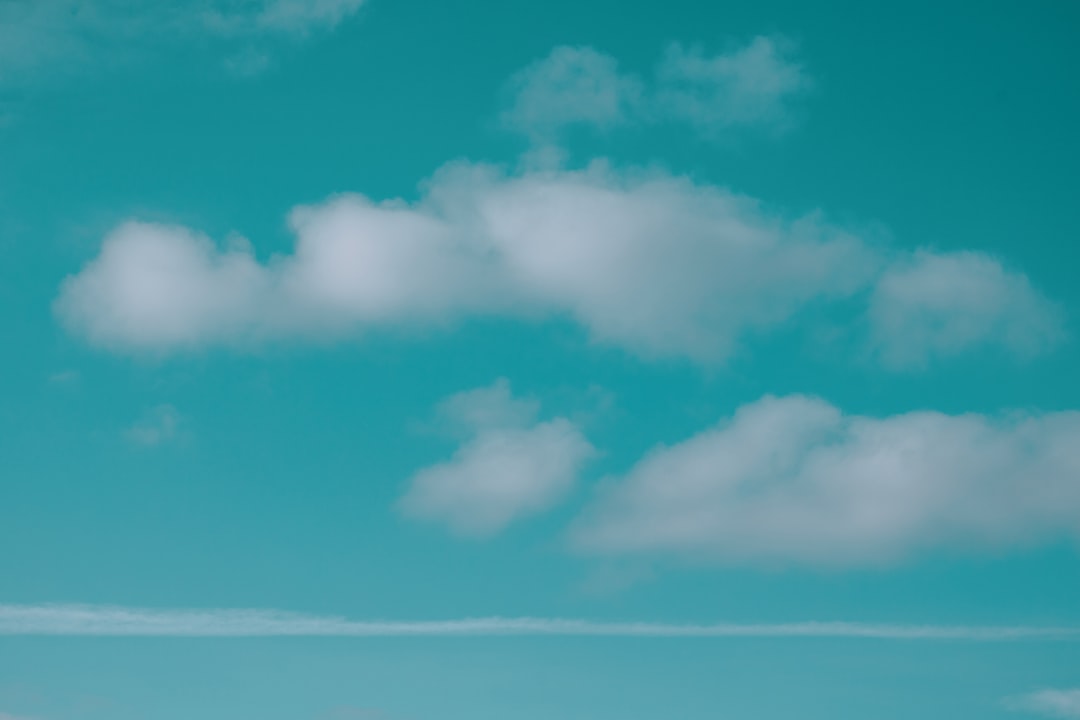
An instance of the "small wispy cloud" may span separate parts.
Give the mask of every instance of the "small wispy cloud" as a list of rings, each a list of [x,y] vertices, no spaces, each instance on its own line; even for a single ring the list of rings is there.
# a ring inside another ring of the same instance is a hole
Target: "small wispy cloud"
[[[78,371],[69,369],[52,373],[48,376],[49,383],[58,386],[72,386],[77,384],[80,380],[81,376]]]
[[[814,85],[801,64],[794,57],[794,44],[781,37],[760,36],[728,52],[711,55],[699,47],[669,46],[649,80],[621,70],[616,59],[589,47],[558,46],[548,56],[515,73],[506,86],[513,99],[501,118],[506,126],[541,144],[556,142],[563,131],[572,126],[588,126],[604,130],[627,124],[678,123],[688,125],[707,138],[735,128],[759,127],[781,130],[791,124],[792,101],[807,93]]]
[[[136,444],[149,447],[158,446],[175,439],[179,436],[181,425],[181,417],[176,408],[168,404],[163,404],[157,406],[147,413],[145,417],[125,431],[125,437],[130,441]]]
[[[44,71],[70,72],[74,67],[107,64],[119,57],[131,57],[133,49],[141,56],[159,51],[163,47],[200,37],[219,40],[226,51],[238,44],[258,43],[258,51],[246,51],[225,62],[229,66],[241,63],[247,75],[266,66],[253,60],[283,41],[302,41],[320,32],[329,32],[359,11],[365,0],[199,0],[185,4],[131,2],[127,0],[35,0],[31,2],[0,2],[0,82],[25,80]]]
[[[836,622],[681,624],[642,622],[601,622],[574,619],[490,617],[427,621],[357,621],[341,617],[310,615],[263,609],[180,609],[164,610],[111,606],[77,605],[0,605],[0,635],[199,637],[330,636],[336,637],[565,636],[746,638],[854,638],[889,640],[1009,641],[1018,640],[1080,640],[1080,627],[927,625]]]
[[[1014,710],[1032,713],[1054,718],[1071,719],[1080,718],[1080,688],[1075,689],[1044,689],[1021,696],[1007,699],[1005,703],[1007,707]]]
[[[359,10],[365,0],[265,0],[261,2],[240,4],[218,1],[216,7],[210,7],[198,16],[206,28],[225,35],[245,35],[275,32],[304,36],[314,31],[332,29]]]
[[[224,65],[227,71],[237,77],[250,77],[263,72],[273,64],[271,58],[266,52],[249,47],[224,60]]]

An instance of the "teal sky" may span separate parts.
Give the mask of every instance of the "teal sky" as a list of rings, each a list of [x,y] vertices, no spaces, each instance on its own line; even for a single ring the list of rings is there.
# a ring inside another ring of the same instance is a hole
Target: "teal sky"
[[[170,6],[133,0],[0,0],[0,720],[712,720],[1080,717],[1080,295],[1076,208],[1080,205],[1080,11],[1069,3],[643,2],[433,2],[421,0],[203,0]]]

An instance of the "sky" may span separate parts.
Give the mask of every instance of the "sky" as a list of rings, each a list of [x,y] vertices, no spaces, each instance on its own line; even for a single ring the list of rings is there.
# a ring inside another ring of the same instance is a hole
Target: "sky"
[[[338,0],[0,0],[0,720],[834,720],[838,718],[1080,718],[1080,295],[1076,208],[1080,202],[1080,10],[1068,3],[705,2]]]

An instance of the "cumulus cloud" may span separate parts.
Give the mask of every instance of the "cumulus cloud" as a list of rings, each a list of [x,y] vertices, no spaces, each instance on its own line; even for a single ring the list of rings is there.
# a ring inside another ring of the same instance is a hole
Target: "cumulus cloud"
[[[122,351],[167,352],[221,344],[241,344],[274,338],[339,336],[400,324],[442,324],[473,315],[571,318],[587,328],[593,340],[649,356],[687,356],[703,362],[722,361],[735,350],[741,335],[780,324],[814,300],[849,296],[867,283],[880,263],[876,253],[855,237],[812,216],[790,221],[769,215],[756,200],[665,173],[617,172],[599,162],[582,171],[543,171],[507,177],[485,166],[461,164],[443,169],[427,186],[427,195],[414,204],[347,195],[293,211],[290,223],[297,237],[295,253],[260,263],[242,241],[221,250],[202,234],[184,228],[137,222],[123,224],[105,238],[99,255],[64,282],[54,308],[68,329],[98,345]]]
[[[66,281],[56,308],[65,321],[96,343],[113,346],[180,348],[225,341],[245,330],[257,315],[267,282],[265,269],[258,265],[246,244],[220,251],[209,238],[181,227],[127,221],[116,229],[104,241],[99,256],[77,276]]]
[[[957,626],[884,624],[849,622],[678,624],[646,622],[603,622],[556,618],[514,618],[492,617],[421,621],[351,620],[347,618],[255,609],[161,609],[84,605],[0,605],[0,635],[204,637],[334,636],[339,637],[452,636],[571,636],[745,638],[842,638],[913,641],[958,640],[989,642],[1041,639],[1063,640],[1080,638],[1080,629],[1067,627],[1027,626]]]
[[[1020,356],[1031,356],[1052,347],[1063,335],[1060,309],[1034,290],[1025,275],[1004,268],[1000,262],[984,254],[969,252],[941,254],[919,251],[910,258],[893,264],[876,283],[869,307],[874,346],[885,363],[894,367],[925,366],[931,356],[948,356],[977,345],[996,345]]]
[[[507,87],[513,99],[503,118],[507,126],[530,136],[534,141],[554,142],[562,129],[579,124],[605,129],[626,123],[682,122],[708,135],[730,128],[751,126],[784,127],[790,120],[789,103],[811,87],[811,81],[801,66],[791,58],[791,44],[780,38],[760,37],[726,54],[708,55],[699,47],[670,46],[656,67],[650,82],[620,70],[616,59],[588,47],[559,47],[513,76]]]
[[[542,422],[536,420],[538,406],[532,401],[513,398],[507,381],[499,380],[492,386],[450,397],[440,408],[441,415],[457,421],[468,437],[449,461],[423,469],[414,475],[400,505],[402,511],[410,517],[446,523],[455,533],[476,536],[493,535],[518,519],[550,509],[572,489],[582,465],[596,452],[578,427],[564,417]]]
[[[198,0],[180,5],[124,0],[34,0],[30,2],[0,2],[0,81],[18,79],[43,68],[66,69],[86,63],[72,62],[107,59],[141,48],[148,51],[163,44],[198,35],[216,37],[234,43],[272,41],[276,38],[301,39],[319,31],[331,30],[360,9],[364,0]],[[250,73],[255,67],[252,59],[263,54],[247,47],[236,58],[246,58],[244,68]]]
[[[970,550],[1080,536],[1080,412],[991,416],[914,412],[882,418],[847,415],[819,398],[767,397],[738,409],[734,416],[676,445],[655,448],[622,477],[612,479],[571,531],[575,546],[591,553],[667,555],[716,562],[862,566],[893,562],[926,548],[948,546]]]

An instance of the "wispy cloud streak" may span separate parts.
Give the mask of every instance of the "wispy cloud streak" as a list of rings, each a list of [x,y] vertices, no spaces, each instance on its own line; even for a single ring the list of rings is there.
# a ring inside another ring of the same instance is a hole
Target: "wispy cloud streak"
[[[108,606],[67,605],[0,605],[0,635],[191,637],[332,637],[571,636],[748,638],[858,638],[888,640],[956,640],[961,641],[1080,640],[1080,627],[873,624],[852,622],[809,622],[766,624],[676,624],[641,622],[598,622],[574,619],[485,617],[436,621],[355,621],[340,617],[307,615],[271,610],[244,609],[162,610]]]
[[[1004,703],[1008,709],[1051,717],[1068,719],[1080,718],[1080,689],[1044,689],[1025,695],[1006,699]]]

